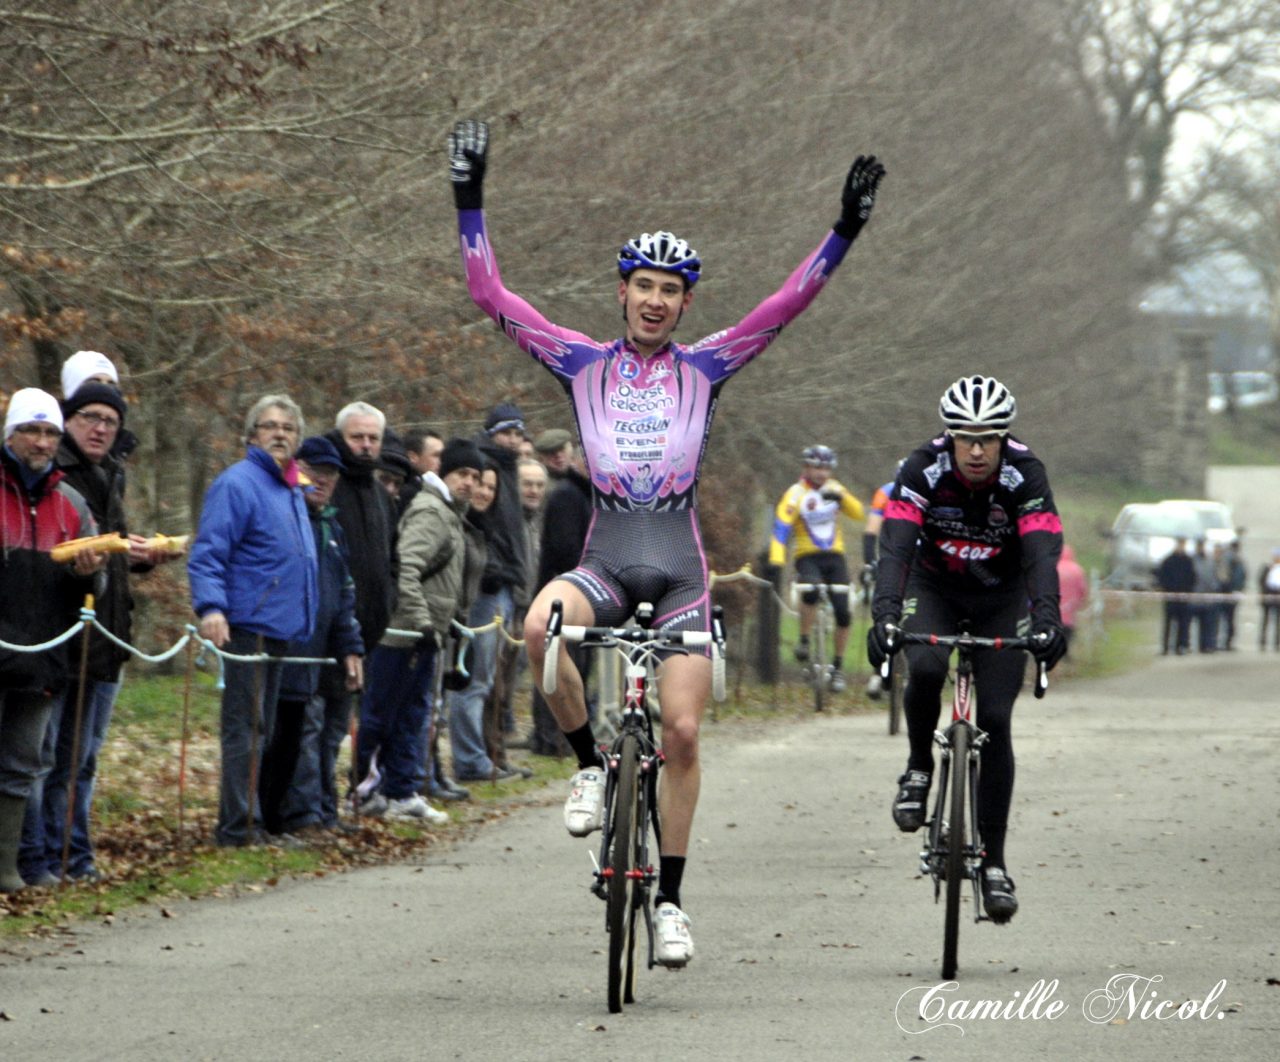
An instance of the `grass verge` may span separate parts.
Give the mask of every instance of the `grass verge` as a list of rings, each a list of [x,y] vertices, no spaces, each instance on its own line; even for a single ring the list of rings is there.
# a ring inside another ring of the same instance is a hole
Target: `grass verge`
[[[118,913],[146,903],[166,911],[165,903],[270,889],[290,877],[327,875],[356,867],[404,861],[521,806],[558,800],[559,789],[548,795],[544,783],[570,777],[573,761],[513,753],[512,758],[534,770],[532,779],[471,787],[472,801],[448,806],[452,822],[433,830],[363,818],[356,833],[316,837],[306,848],[256,847],[226,850],[209,844],[216,815],[218,779],[217,721],[220,697],[211,676],[197,673],[188,691],[183,676],[131,675],[124,683],[100,766],[94,806],[94,836],[104,880],[0,896],[0,940],[57,935],[88,919],[113,921]],[[1057,676],[1067,680],[1099,677],[1133,668],[1149,657],[1158,618],[1153,606],[1114,607],[1098,629],[1083,634]],[[780,684],[764,686],[735,673],[730,675],[730,700],[708,708],[708,725],[779,724],[813,717],[812,693],[798,681],[798,667],[790,657],[795,621],[785,628]],[[827,715],[883,713],[886,702],[869,700],[865,694],[864,621],[859,617],[849,641],[850,690],[828,701]]]

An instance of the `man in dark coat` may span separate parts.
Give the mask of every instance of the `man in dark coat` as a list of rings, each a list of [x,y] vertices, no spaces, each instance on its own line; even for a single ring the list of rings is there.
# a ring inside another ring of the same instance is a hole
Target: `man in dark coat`
[[[332,497],[345,538],[355,587],[356,614],[363,644],[367,650],[378,644],[388,626],[395,601],[396,572],[395,549],[396,514],[394,501],[375,477],[386,430],[385,414],[368,403],[357,401],[346,405],[335,417],[335,428],[324,436],[335,446],[345,467]],[[322,763],[333,762],[349,724],[353,703],[342,676],[334,669],[325,669],[320,678],[319,694],[325,702],[324,729],[321,741]],[[329,804],[335,797],[326,790],[323,813],[324,821],[334,821],[338,808]]]
[[[1173,552],[1164,558],[1156,570],[1156,583],[1164,595],[1164,620],[1162,638],[1162,654],[1168,654],[1174,647],[1177,654],[1181,655],[1189,651],[1191,607],[1190,597],[1196,586],[1196,574],[1194,560],[1187,551],[1187,539],[1181,537],[1176,540]],[[1176,634],[1175,646],[1171,647],[1171,636]]]

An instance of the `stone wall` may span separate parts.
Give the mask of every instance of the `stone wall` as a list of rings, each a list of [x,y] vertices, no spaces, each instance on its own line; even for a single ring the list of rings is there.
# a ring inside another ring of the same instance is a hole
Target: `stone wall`
[[[1188,321],[1150,315],[1144,319],[1139,336],[1142,363],[1147,366],[1144,406],[1150,419],[1139,434],[1138,471],[1141,482],[1161,490],[1167,497],[1201,497],[1205,496],[1208,450],[1208,380],[1214,337],[1213,327],[1199,327]]]

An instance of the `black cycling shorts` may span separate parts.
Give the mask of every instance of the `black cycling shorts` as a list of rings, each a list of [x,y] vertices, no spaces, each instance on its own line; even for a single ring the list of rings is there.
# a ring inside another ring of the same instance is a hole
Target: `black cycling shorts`
[[[707,564],[694,509],[663,512],[595,511],[578,567],[559,577],[579,588],[593,608],[595,626],[621,626],[631,617],[637,605],[647,602],[654,606],[654,629],[673,631],[710,631],[710,601]]]
[[[796,581],[803,583],[824,583],[828,585],[848,585],[849,579],[846,557],[843,552],[826,551],[804,555],[795,560]],[[841,593],[831,593],[830,597],[837,626],[847,629],[851,622],[848,591]],[[801,599],[805,604],[812,605],[818,601],[818,591],[808,591],[803,594]]]

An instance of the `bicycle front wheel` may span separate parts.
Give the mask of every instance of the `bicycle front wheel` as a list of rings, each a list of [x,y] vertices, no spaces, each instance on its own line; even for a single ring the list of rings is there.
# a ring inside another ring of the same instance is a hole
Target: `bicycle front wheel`
[[[962,887],[966,874],[966,866],[964,857],[966,832],[968,760],[970,737],[969,727],[961,723],[954,726],[951,731],[952,756],[950,777],[949,840],[945,861],[946,869],[946,902],[942,975],[943,979],[952,979],[956,974],[958,958],[958,940]]]
[[[611,833],[608,854],[607,927],[609,935],[608,960],[608,1004],[610,1013],[620,1013],[625,996],[632,996],[628,986],[629,942],[633,929],[631,918],[634,883],[634,843],[636,821],[639,745],[635,735],[625,734],[620,744],[617,781],[610,825]]]
[[[632,887],[628,923],[624,993],[624,1003],[635,1003],[636,948],[639,935],[643,933],[646,940],[651,939],[651,916],[648,905],[649,882],[638,875],[647,874],[649,869],[647,835],[649,827],[649,817],[656,806],[656,784],[653,775],[642,775],[637,788],[638,797],[634,819],[633,862],[637,875]],[[652,950],[649,957],[652,964]]]

